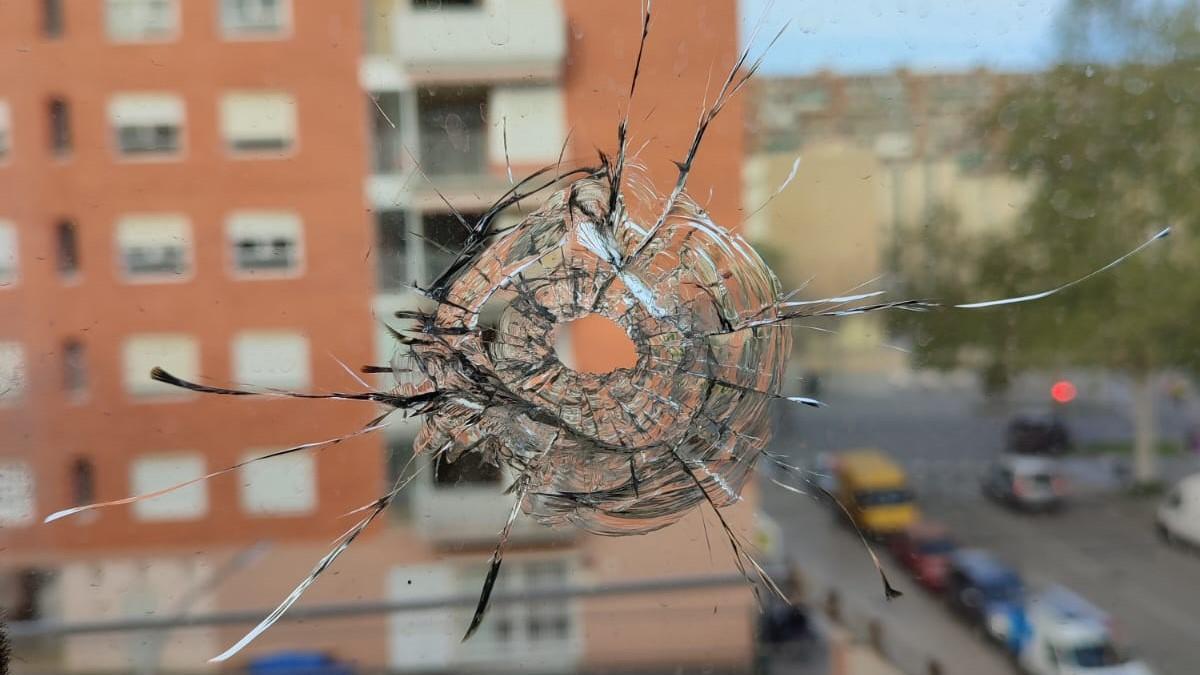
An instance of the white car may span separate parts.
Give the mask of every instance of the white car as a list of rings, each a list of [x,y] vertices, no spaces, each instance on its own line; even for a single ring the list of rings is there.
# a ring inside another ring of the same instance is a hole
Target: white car
[[[982,490],[986,496],[1000,503],[1028,511],[1051,511],[1062,507],[1067,497],[1066,481],[1059,461],[1053,458],[1008,454],[1002,456],[990,466],[981,481]]]
[[[1170,490],[1159,506],[1156,519],[1156,528],[1161,537],[1169,543],[1178,542],[1200,547],[1200,474],[1194,474],[1183,479]]]
[[[1032,675],[1151,675],[1153,671],[1143,662],[1130,656],[1113,638],[1111,620],[1107,614],[1069,590],[1057,586],[1048,589],[1031,600],[1027,608],[1027,624],[1017,660],[1021,671]]]

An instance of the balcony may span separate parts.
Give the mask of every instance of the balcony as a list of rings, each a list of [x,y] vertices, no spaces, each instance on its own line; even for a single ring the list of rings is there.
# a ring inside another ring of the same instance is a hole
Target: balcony
[[[553,79],[558,77],[566,51],[566,20],[558,0],[479,0],[472,2],[426,6],[420,3],[406,4],[394,15],[392,35],[399,62],[415,82],[452,82],[513,81],[524,79]]]
[[[455,463],[440,465],[434,475],[414,482],[412,498],[414,525],[424,538],[438,546],[493,546],[516,498],[503,492],[513,480],[508,471],[492,467],[480,469],[470,456],[464,456]],[[523,514],[514,522],[509,541],[519,544],[566,542],[576,535],[572,528],[550,529]],[[455,464],[465,464],[463,468],[455,468]]]

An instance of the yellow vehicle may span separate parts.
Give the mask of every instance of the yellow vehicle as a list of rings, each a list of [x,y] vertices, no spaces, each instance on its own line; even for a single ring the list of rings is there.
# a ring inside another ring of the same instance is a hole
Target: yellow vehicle
[[[864,533],[874,536],[886,536],[900,531],[916,523],[919,516],[905,471],[883,452],[873,449],[865,449],[840,453],[835,465],[836,495],[851,519]]]

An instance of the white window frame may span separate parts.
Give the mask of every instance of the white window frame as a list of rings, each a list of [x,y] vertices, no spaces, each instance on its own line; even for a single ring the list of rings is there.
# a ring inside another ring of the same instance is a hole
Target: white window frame
[[[20,278],[20,256],[19,233],[15,224],[9,220],[0,219],[0,291],[16,286]]]
[[[463,645],[455,656],[460,664],[509,664],[518,666],[532,662],[551,665],[563,670],[571,670],[582,656],[584,631],[583,618],[578,601],[570,596],[549,599],[514,602],[495,606],[489,611],[489,617],[471,642]],[[530,590],[580,584],[577,558],[569,555],[529,556],[511,556],[496,586],[496,592],[519,595]],[[552,613],[565,615],[567,633],[560,639],[533,639],[530,630],[531,621],[550,604],[558,605]],[[530,572],[536,565],[562,565],[564,574],[559,582],[544,585],[532,583]],[[485,570],[478,565],[464,565],[459,568],[459,582],[464,593],[474,587]],[[511,632],[504,638],[500,634],[506,621]]]
[[[233,5],[239,1],[262,2],[262,0],[219,0],[219,29],[223,37],[227,40],[279,40],[288,38],[292,35],[294,17],[291,0],[275,0],[278,8],[279,20],[276,26],[249,25],[239,24],[233,20],[232,12],[237,12]]]
[[[123,387],[128,394],[139,401],[187,399],[191,394],[188,390],[152,380],[150,374],[152,367],[161,366],[172,374],[187,380],[195,380],[200,375],[200,350],[198,341],[190,335],[175,333],[143,333],[128,336],[122,344]]]
[[[559,83],[548,85],[535,84],[494,86],[488,89],[487,98],[486,138],[479,140],[488,144],[487,162],[492,165],[552,165],[561,152],[567,131],[565,90]]]
[[[122,161],[157,161],[182,158],[186,151],[186,114],[185,103],[180,95],[169,93],[122,93],[113,95],[108,101],[108,116],[114,153]],[[122,147],[121,137],[124,129],[137,129],[154,133],[158,127],[170,127],[175,129],[176,147],[170,150],[153,150],[137,152],[129,152]]]
[[[303,274],[305,263],[304,230],[302,221],[298,213],[287,211],[243,210],[230,213],[226,220],[226,236],[230,272],[237,279],[252,279],[293,278]],[[256,241],[258,246],[270,248],[275,240],[282,238],[291,240],[291,264],[285,267],[247,268],[242,265],[240,255],[242,241]]]
[[[110,41],[117,43],[159,43],[175,41],[179,37],[181,24],[179,0],[105,0],[104,8],[106,33]],[[147,32],[144,27],[140,30],[116,24],[122,17],[113,13],[123,11],[133,13],[133,19],[142,19],[144,23],[151,11],[150,6],[165,3],[169,25],[160,32]]]
[[[140,213],[125,215],[118,219],[115,229],[115,239],[117,262],[121,277],[127,282],[143,283],[184,282],[192,278],[194,267],[193,239],[191,223],[186,215],[177,213]],[[157,248],[159,257],[168,249],[181,249],[180,257],[183,267],[181,271],[153,270],[138,271],[131,268],[127,254],[134,249],[143,249],[152,254]]]
[[[291,517],[309,515],[317,510],[318,498],[317,460],[313,452],[297,452],[248,464],[239,469],[239,496],[243,512],[258,517]],[[266,455],[282,448],[263,448],[249,452],[242,457],[242,462]]]
[[[130,494],[145,494],[204,476],[207,470],[204,455],[196,452],[169,452],[139,455],[130,464]],[[143,522],[166,521],[192,521],[204,518],[209,510],[207,486],[204,480],[164,495],[136,502],[132,506],[134,518]]]
[[[232,343],[232,354],[233,380],[241,384],[293,390],[300,390],[309,387],[311,382],[311,352],[308,339],[303,333],[283,330],[252,330],[236,333]]]
[[[15,341],[0,341],[0,408],[19,405],[23,400],[28,387],[27,380],[27,360],[24,345]]]
[[[27,526],[35,521],[36,501],[35,473],[29,462],[16,458],[0,458],[0,527]]]
[[[291,157],[297,152],[299,143],[299,122],[298,101],[293,93],[276,90],[236,90],[224,92],[219,102],[219,113],[221,133],[226,152],[230,157],[254,159]],[[236,143],[268,142],[276,138],[287,143],[281,147],[255,147],[237,148]],[[259,133],[258,129],[265,127],[274,133]]]
[[[15,137],[13,133],[11,110],[9,102],[4,99],[0,99],[0,166],[9,162],[14,150],[14,141]]]
[[[423,673],[450,671],[457,647],[454,632],[462,622],[455,609],[443,606],[435,606],[428,609],[394,613],[388,616],[388,664],[394,672],[414,671]],[[390,601],[432,601],[461,593],[458,571],[452,563],[436,562],[392,567],[387,576],[387,594]]]

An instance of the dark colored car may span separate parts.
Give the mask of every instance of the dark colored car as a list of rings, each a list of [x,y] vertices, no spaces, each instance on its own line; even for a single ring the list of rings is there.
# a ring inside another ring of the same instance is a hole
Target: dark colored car
[[[932,591],[939,592],[944,589],[949,557],[957,548],[957,544],[944,526],[928,522],[920,522],[896,534],[888,543],[894,557],[915,579],[922,586]]]
[[[1007,430],[1007,451],[1016,454],[1061,456],[1068,453],[1073,447],[1072,435],[1063,420],[1054,415],[1044,414],[1027,414],[1014,417],[1009,423]]]
[[[969,624],[993,640],[1002,641],[1007,640],[1012,626],[1024,621],[1024,585],[1018,573],[989,552],[978,549],[964,549],[949,555],[944,592],[948,605]]]

